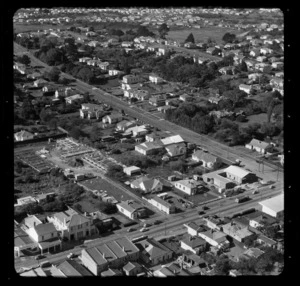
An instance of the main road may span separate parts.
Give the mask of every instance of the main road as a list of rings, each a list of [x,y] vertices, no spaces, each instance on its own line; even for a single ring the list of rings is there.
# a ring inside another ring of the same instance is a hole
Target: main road
[[[168,221],[166,221],[162,224],[154,227],[142,234],[139,230],[129,233],[128,234],[127,229],[122,229],[107,237],[101,237],[91,241],[87,242],[83,245],[74,248],[74,249],[47,256],[46,258],[39,260],[39,263],[46,261],[48,261],[54,264],[64,260],[70,252],[80,256],[82,249],[92,247],[126,236],[130,239],[143,235],[147,235],[149,237],[160,237],[167,233],[170,234],[171,229],[175,229],[182,225],[196,220],[202,217],[198,216],[198,209],[193,209],[182,214],[180,213],[167,216]],[[210,207],[210,210],[206,212],[206,215],[212,215],[216,214],[224,216],[244,210],[249,208],[256,207],[258,202],[262,200],[282,193],[282,191],[278,188],[274,189],[265,188],[261,189],[261,194],[254,195],[250,195],[251,200],[241,204],[236,203],[233,198],[227,198],[220,203],[219,201],[206,204]],[[25,261],[19,260],[15,262],[15,268],[17,272],[22,267],[37,267],[38,263],[33,259]]]
[[[204,135],[202,135],[180,126],[172,123],[163,119],[159,120],[154,116],[151,113],[143,111],[135,106],[131,106],[120,99],[102,90],[75,78],[66,73],[62,73],[66,78],[76,80],[75,86],[79,91],[88,92],[98,101],[107,103],[117,109],[122,110],[131,116],[151,125],[163,130],[167,130],[180,135],[188,142],[200,144],[213,154],[228,161],[235,162],[236,158],[242,160],[243,165],[265,181],[283,181],[283,169],[269,163],[265,162],[264,167],[264,172],[257,171],[258,165],[256,161],[256,157],[250,155],[246,153],[218,142]],[[52,68],[35,57],[25,48],[15,43],[14,44],[15,54],[20,53],[27,53],[30,58],[33,65],[39,66],[43,66],[45,70],[49,70]]]

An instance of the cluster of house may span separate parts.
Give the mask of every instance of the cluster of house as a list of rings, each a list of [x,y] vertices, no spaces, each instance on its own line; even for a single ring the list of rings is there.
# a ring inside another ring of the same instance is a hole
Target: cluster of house
[[[52,265],[49,271],[53,277],[86,276],[94,275],[103,277],[114,276],[143,276],[149,273],[149,267],[158,266],[150,272],[155,277],[199,275],[213,275],[214,264],[200,257],[201,253],[209,253],[213,255],[218,255],[230,248],[235,241],[243,245],[245,249],[233,259],[236,261],[259,257],[264,253],[260,246],[267,246],[283,252],[283,245],[278,241],[267,237],[261,231],[266,225],[271,226],[278,230],[282,229],[283,203],[283,194],[261,202],[262,211],[256,211],[234,218],[221,218],[216,215],[206,217],[184,224],[187,231],[179,240],[180,248],[175,249],[161,240],[145,237],[130,240],[126,236],[85,249],[81,250],[80,260],[67,259],[57,265]],[[61,242],[57,235],[58,230],[62,236],[72,239],[78,239],[83,236],[88,236],[93,230],[90,220],[77,214],[73,210],[65,213],[59,213],[48,219],[50,223],[44,222],[38,216],[28,216],[25,220],[23,227],[15,225],[15,250],[17,254],[21,249],[31,248],[38,245],[40,249],[61,247]],[[46,276],[42,268],[37,268],[21,274],[23,276]],[[245,246],[245,242],[250,239],[255,239],[256,246]],[[229,274],[235,276],[239,275],[238,271],[233,269]]]
[[[98,233],[98,229],[94,225],[92,217],[83,215],[70,208],[66,211],[60,212],[49,216],[35,215],[29,215],[24,219],[24,223],[20,224],[15,222],[15,255],[20,257],[20,251],[28,249],[40,249],[41,253],[46,252],[52,252],[61,250],[63,240],[77,240],[94,235],[94,234]]]

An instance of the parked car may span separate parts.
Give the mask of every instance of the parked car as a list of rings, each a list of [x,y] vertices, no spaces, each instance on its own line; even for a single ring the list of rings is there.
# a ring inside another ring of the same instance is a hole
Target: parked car
[[[127,232],[131,232],[136,230],[137,229],[131,227],[127,229]]]
[[[37,260],[42,259],[47,257],[43,255],[42,255],[38,255],[34,258]]]
[[[201,215],[205,214],[205,211],[199,211],[198,214]]]
[[[163,222],[159,220],[155,220],[153,224],[156,225],[161,224]]]
[[[140,232],[145,232],[149,230],[150,229],[144,227],[140,229]]]
[[[257,190],[255,190],[251,193],[254,194],[258,194],[260,192]]]
[[[40,264],[41,269],[42,268],[49,267],[51,267],[51,263],[48,261],[46,261]]]
[[[204,206],[203,205],[202,210],[209,210],[209,207],[208,206]]]
[[[73,258],[77,257],[76,256],[74,253],[70,253],[67,257],[68,259]]]
[[[273,185],[272,185],[268,188],[273,189],[276,187]]]

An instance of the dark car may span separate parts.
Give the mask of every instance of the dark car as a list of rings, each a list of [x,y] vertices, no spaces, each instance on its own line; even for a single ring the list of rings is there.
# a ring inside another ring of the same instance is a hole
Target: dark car
[[[156,222],[155,220],[153,224],[156,225],[161,224],[163,222],[159,220],[156,220]]]
[[[210,208],[206,206],[203,206],[202,209],[204,210],[208,210]]]
[[[34,258],[37,260],[42,259],[47,257],[43,255],[42,255],[38,255]]]
[[[198,214],[200,215],[204,215],[205,213],[205,211],[199,211]]]
[[[43,268],[47,267],[51,267],[52,264],[48,261],[44,261],[46,262],[41,263],[40,267]]]

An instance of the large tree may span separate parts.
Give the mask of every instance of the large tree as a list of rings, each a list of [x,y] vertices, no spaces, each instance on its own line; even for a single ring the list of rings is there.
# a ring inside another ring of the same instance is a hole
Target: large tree
[[[195,43],[195,41],[194,37],[192,33],[190,33],[184,42],[187,43],[188,42]]]
[[[222,39],[225,43],[231,43],[236,39],[236,35],[231,33],[225,33]]]
[[[169,28],[166,23],[163,23],[163,25],[162,23],[158,29],[159,34],[161,38],[165,39],[165,37],[169,31]]]

